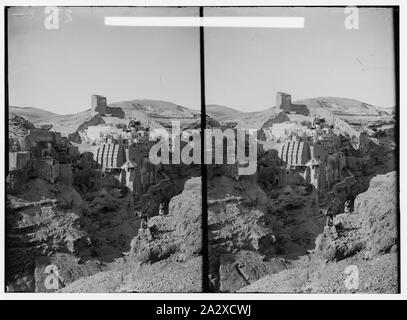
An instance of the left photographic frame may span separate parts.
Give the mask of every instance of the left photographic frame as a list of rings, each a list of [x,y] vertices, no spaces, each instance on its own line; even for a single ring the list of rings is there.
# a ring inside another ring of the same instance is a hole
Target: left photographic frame
[[[191,136],[200,135],[201,117],[200,49],[199,28],[147,25],[157,17],[178,18],[199,16],[199,8],[78,7],[7,7],[6,12],[6,106],[8,133],[6,148],[8,154],[5,208],[6,240],[5,254],[6,292],[69,292],[74,293],[105,292],[202,292],[202,173],[200,164],[186,164],[180,161],[185,146],[193,144]],[[141,18],[145,25],[126,24],[126,17]]]

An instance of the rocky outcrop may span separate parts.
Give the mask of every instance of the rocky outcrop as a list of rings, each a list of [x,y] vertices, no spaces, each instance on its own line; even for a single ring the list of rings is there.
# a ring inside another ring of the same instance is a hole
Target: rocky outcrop
[[[374,177],[371,181],[367,191],[357,196],[355,203],[355,213],[357,213],[360,221],[360,230],[366,243],[366,249],[371,257],[372,256],[398,250],[397,249],[397,172],[392,172]]]
[[[326,227],[324,231],[316,240],[315,253],[328,260],[340,260],[358,254],[366,258],[371,258],[377,255],[397,251],[397,172],[391,172],[384,175],[379,175],[373,178],[370,182],[369,189],[365,192],[358,195],[355,200],[354,208],[354,212],[350,214],[341,214],[335,217],[335,221],[336,229]]]
[[[106,123],[105,122],[102,116],[98,114],[97,114],[85,122],[84,122],[78,127],[77,132],[81,132],[85,130],[89,127],[92,126],[96,126],[102,124]]]
[[[32,179],[25,184],[20,193],[7,196],[7,214],[6,218],[7,238],[7,262],[8,266],[7,283],[11,284],[10,290],[23,291],[33,291],[34,286],[30,284],[34,272],[36,256],[51,255],[58,251],[73,254],[78,254],[86,243],[87,234],[81,227],[80,220],[82,215],[81,198],[77,192],[71,187],[60,188],[40,179]],[[76,205],[68,205],[72,200],[76,200]]]
[[[81,278],[95,274],[106,268],[103,264],[93,261],[89,261],[85,263],[79,263],[79,258],[69,254],[57,253],[50,256],[40,256],[35,259],[35,269],[34,273],[35,279],[35,292],[54,292]]]
[[[275,258],[267,259],[265,256],[253,251],[242,250],[234,254],[224,254],[220,256],[219,277],[219,292],[235,292],[241,288],[246,286],[267,275],[276,273],[281,271],[287,269],[288,265],[284,259],[280,258]]]
[[[202,207],[202,193],[201,178],[195,177],[185,182],[184,189],[182,193],[172,198],[169,204],[169,214],[150,218],[148,222],[148,229],[135,237],[132,241],[130,254],[134,256],[142,262],[155,262],[176,254],[178,260],[187,260],[194,256],[199,254],[201,250],[201,243],[202,235],[201,231]]]
[[[280,112],[275,116],[266,121],[262,126],[262,129],[267,129],[271,127],[275,124],[278,123],[282,123],[288,121],[290,121],[290,119],[285,112]]]
[[[208,189],[209,239],[210,277],[212,291],[233,292],[270,272],[275,272],[285,268],[284,263],[279,263],[268,258],[271,255],[279,250],[278,238],[276,234],[277,224],[274,216],[268,213],[268,200],[266,194],[255,182],[248,180],[237,181],[231,178],[223,177],[215,177],[209,181]]]
[[[175,231],[179,236],[182,241],[180,245],[180,252],[188,257],[198,254],[201,250],[202,228],[201,224],[202,218],[202,182],[200,177],[194,177],[185,182],[184,191],[179,195],[172,198],[169,205],[169,214],[174,217]]]
[[[315,253],[320,256],[327,260],[338,261],[356,254],[363,250],[365,246],[365,244],[358,232],[347,230],[338,225],[338,230],[336,230],[332,227],[325,227],[324,231],[321,235],[317,237],[315,245]]]
[[[70,265],[73,260],[110,262],[130,249],[130,242],[138,227],[128,210],[130,201],[128,195],[123,195],[119,189],[102,190],[98,192],[90,192],[80,194],[71,186],[60,184],[53,184],[41,179],[30,179],[24,184],[19,193],[7,196],[7,258],[8,272],[6,276],[10,291],[35,291],[34,279],[37,257],[51,257],[55,255],[71,255],[72,259],[68,259]],[[70,280],[60,282],[64,285],[90,273],[79,272]],[[83,261],[74,263],[82,265]]]
[[[341,213],[334,218],[334,227],[325,227],[322,233],[315,239],[315,249],[295,260],[290,260],[280,272],[271,272],[267,275],[240,288],[238,292],[309,293],[394,293],[398,292],[397,224],[397,172],[391,172],[383,175],[378,175],[371,180],[367,191],[357,196],[354,205],[354,211],[349,213]],[[227,271],[232,274],[232,267]],[[287,231],[287,226],[282,227]]]
[[[35,127],[31,122],[27,121],[24,117],[11,113],[9,113],[8,120],[8,127],[9,145],[10,151],[13,146],[16,142],[20,144],[21,144],[24,137],[28,132],[28,130],[36,128]]]
[[[130,252],[122,258],[117,259],[109,265],[109,270],[81,279],[62,289],[61,292],[200,292],[202,283],[202,273],[201,244],[202,234],[201,229],[202,209],[202,189],[200,176],[186,180],[183,192],[172,198],[170,202],[168,215],[160,215],[149,218],[147,229],[140,229],[138,234],[131,242]]]
[[[266,276],[251,284],[239,290],[239,292],[274,293],[397,293],[399,289],[397,276],[398,272],[397,253],[391,253],[375,257],[371,260],[364,260],[353,258],[349,258],[336,262],[327,262],[318,259],[318,257],[312,256],[299,262],[297,267]]]

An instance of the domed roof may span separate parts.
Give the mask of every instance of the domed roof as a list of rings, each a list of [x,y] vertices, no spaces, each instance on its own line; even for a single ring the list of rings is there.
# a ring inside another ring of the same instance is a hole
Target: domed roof
[[[283,144],[280,149],[279,153],[279,157],[283,165],[306,165],[311,158],[310,148],[308,143],[304,141],[290,140]]]
[[[124,164],[126,159],[125,154],[124,146],[121,144],[105,143],[100,145],[97,149],[95,153],[95,158],[96,162],[100,164],[102,167],[111,168],[120,168]]]

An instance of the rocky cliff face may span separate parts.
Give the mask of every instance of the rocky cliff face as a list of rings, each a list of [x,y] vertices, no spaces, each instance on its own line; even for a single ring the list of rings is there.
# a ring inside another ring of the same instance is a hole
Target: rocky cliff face
[[[149,219],[147,229],[140,230],[131,242],[130,250],[124,257],[115,259],[113,263],[108,264],[108,270],[84,277],[61,289],[62,292],[197,292],[201,291],[202,277],[201,240],[202,236],[201,228],[202,210],[202,189],[200,176],[186,180],[183,192],[172,198],[170,202],[168,215],[158,215]]]
[[[334,221],[336,229],[326,227],[315,241],[315,249],[311,254],[302,256],[291,264],[291,268],[274,274],[270,274],[247,286],[240,289],[241,292],[260,292],[339,293],[359,292],[370,293],[398,293],[397,225],[397,172],[391,172],[386,174],[376,176],[371,180],[367,191],[358,195],[355,201],[354,212],[340,214],[335,217]]]
[[[352,214],[341,214],[334,218],[338,230],[337,234],[333,234],[327,230],[317,238],[316,245],[316,252],[328,260],[340,260],[358,254],[363,257],[370,258],[378,255],[397,251],[397,172],[391,172],[386,174],[374,177],[371,181],[367,191],[358,195],[355,200],[354,211]]]
[[[121,194],[120,190],[114,189],[107,191],[80,193],[71,186],[59,184],[53,184],[41,179],[31,179],[16,193],[7,197],[7,262],[9,271],[6,276],[10,291],[38,291],[43,292],[44,286],[38,287],[46,275],[43,270],[48,266],[44,261],[57,265],[61,275],[61,286],[66,285],[78,278],[92,274],[103,269],[106,264],[121,256],[122,252],[130,250],[130,241],[137,232],[138,224],[128,212],[129,198]],[[101,267],[88,269],[85,265],[96,262]],[[70,270],[76,270],[73,276],[68,275]],[[62,259],[57,255],[63,255]],[[34,284],[34,273],[36,278]]]
[[[20,142],[28,132],[29,129],[34,129],[35,127],[32,123],[28,121],[23,117],[13,113],[9,113],[8,120],[8,125],[9,125],[8,129],[9,141],[9,147],[10,149],[13,145],[15,141]]]
[[[181,261],[187,260],[199,254],[201,250],[201,245],[202,233],[201,229],[202,211],[202,189],[200,177],[194,177],[185,182],[184,189],[182,193],[172,198],[169,205],[169,214],[156,216],[148,220],[149,235],[139,234],[132,240],[130,254],[142,262],[155,262],[166,258],[172,255],[175,255],[174,259]]]
[[[280,246],[277,234],[279,226],[274,215],[269,214],[267,195],[254,181],[247,180],[239,181],[223,176],[216,177],[209,181],[208,192],[209,239],[210,279],[212,290],[224,292],[233,292],[270,273],[280,271],[286,268],[284,261],[278,258],[273,258],[274,254],[280,250]]]
[[[49,256],[58,251],[70,254],[79,254],[80,249],[86,241],[87,233],[82,229],[80,221],[83,214],[81,204],[81,196],[71,187],[59,188],[40,179],[32,179],[17,194],[8,196],[7,201],[7,260],[8,268],[7,281],[10,285],[10,290],[21,291],[33,291],[33,279],[35,264],[35,258],[39,256]]]
[[[361,232],[364,238],[366,250],[370,257],[385,253],[397,251],[397,172],[391,172],[386,174],[374,177],[371,181],[368,190],[357,197],[355,203],[355,211],[359,217]]]

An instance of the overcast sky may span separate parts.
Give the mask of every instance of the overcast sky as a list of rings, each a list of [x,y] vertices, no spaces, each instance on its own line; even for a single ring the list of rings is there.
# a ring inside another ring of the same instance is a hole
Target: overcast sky
[[[154,99],[172,102],[195,109],[200,108],[199,41],[199,28],[174,28],[108,27],[103,24],[103,16],[139,15],[144,16],[198,16],[198,8],[131,8],[69,8],[68,13],[62,9],[59,30],[47,30],[44,25],[44,8],[12,8],[9,13],[9,97],[11,105],[41,108],[62,114],[82,111],[90,107],[90,100],[93,93],[105,95],[109,102],[133,99]],[[359,30],[347,30],[344,26],[345,13],[343,8],[205,8],[205,15],[278,16],[305,16],[305,29],[209,28],[205,28],[206,103],[224,105],[245,111],[254,111],[274,106],[276,90],[292,93],[293,100],[321,96],[335,96],[353,98],[382,107],[395,106],[394,85],[394,51],[392,14],[390,9],[360,9]]]
[[[352,98],[382,107],[391,107],[395,105],[394,58],[393,23],[391,9],[365,8],[359,10],[359,30],[347,30],[344,26],[345,13],[343,8],[209,8],[204,10],[207,16],[212,15],[224,16],[228,15],[267,16],[296,16],[305,17],[305,29],[287,29],[211,28],[205,30],[206,80],[206,100],[208,104],[220,104],[246,111],[264,109],[274,105],[276,91],[284,91],[292,94],[292,100],[322,96],[334,96]]]
[[[152,99],[168,101],[196,109],[200,109],[200,71],[199,28],[168,28],[118,27],[104,26],[104,16],[199,16],[198,8],[177,9],[157,8],[70,8],[72,21],[65,23],[69,18],[62,7],[59,30],[47,30],[44,25],[44,8],[19,8],[9,11],[9,62],[10,106],[38,107],[62,114],[77,112],[90,108],[91,94],[106,95],[108,103],[132,99]],[[33,17],[20,14],[34,12]]]

